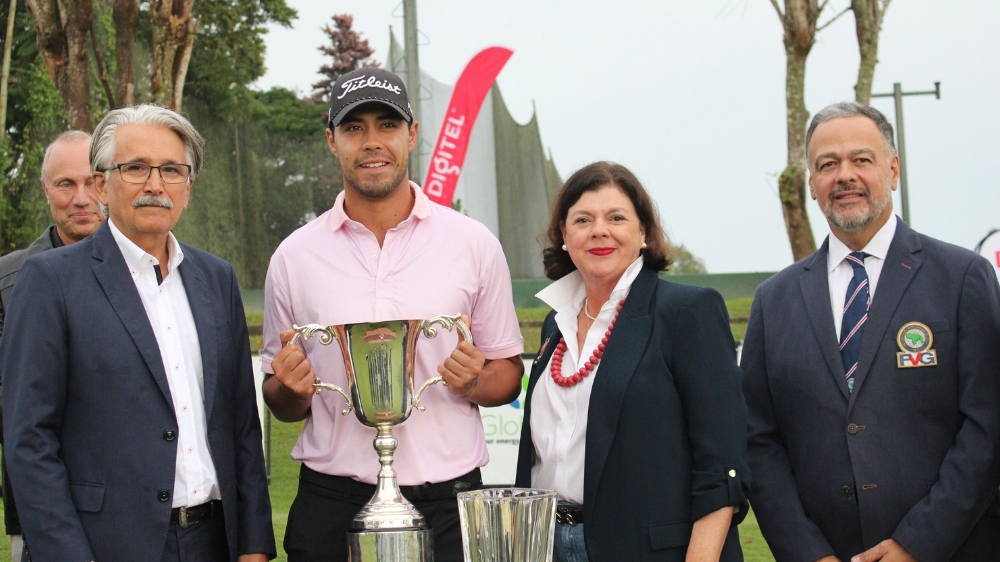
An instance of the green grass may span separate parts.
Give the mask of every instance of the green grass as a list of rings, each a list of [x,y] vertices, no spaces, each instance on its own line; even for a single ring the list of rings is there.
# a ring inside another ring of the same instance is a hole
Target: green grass
[[[752,509],[739,527],[741,541],[745,562],[774,562],[774,558],[762,536]]]
[[[270,482],[269,486],[272,506],[272,518],[278,552],[277,560],[286,561],[286,556],[282,545],[289,509],[297,491],[299,470],[300,465],[291,459],[290,452],[301,430],[303,423],[284,423],[272,418],[271,423],[271,449]]]

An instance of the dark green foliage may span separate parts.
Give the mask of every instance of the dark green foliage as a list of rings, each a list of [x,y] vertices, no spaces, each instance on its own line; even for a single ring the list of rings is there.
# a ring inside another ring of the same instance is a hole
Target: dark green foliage
[[[298,14],[282,0],[196,0],[191,13],[199,23],[185,86],[185,97],[195,97],[208,104],[214,114],[230,121],[248,117],[252,110],[254,96],[248,86],[262,76],[265,70],[264,61],[266,24],[275,23],[288,27]]]
[[[7,135],[0,148],[0,255],[29,245],[51,221],[40,184],[41,166],[45,145],[65,128],[60,97],[49,77],[38,53],[30,14],[23,3],[19,3],[16,12],[8,96]],[[6,29],[8,12],[5,6],[0,17],[0,29]]]
[[[205,102],[189,98],[184,101],[191,121],[206,138],[206,165],[192,189],[191,203],[174,231],[181,241],[209,250],[234,264],[242,287],[262,287],[269,259],[277,245],[294,230],[331,207],[342,186],[339,166],[327,147],[322,117],[323,105],[298,99],[288,90],[274,89],[268,92],[251,92],[255,113],[235,123],[214,114]]]
[[[266,92],[254,92],[255,104],[255,119],[270,131],[298,136],[319,138],[324,136],[327,107],[325,103],[299,99],[294,92],[280,87],[276,87]]]

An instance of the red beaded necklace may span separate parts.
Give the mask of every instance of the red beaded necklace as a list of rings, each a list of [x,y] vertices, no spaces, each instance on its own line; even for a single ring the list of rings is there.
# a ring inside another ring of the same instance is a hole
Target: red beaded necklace
[[[595,369],[603,354],[610,335],[615,325],[618,316],[626,300],[622,299],[619,303],[612,319],[602,339],[584,366],[571,376],[565,378],[562,374],[562,362],[567,346],[565,339],[561,337],[557,346],[553,351],[550,368],[551,376],[556,384],[567,388],[574,386],[580,382]]]

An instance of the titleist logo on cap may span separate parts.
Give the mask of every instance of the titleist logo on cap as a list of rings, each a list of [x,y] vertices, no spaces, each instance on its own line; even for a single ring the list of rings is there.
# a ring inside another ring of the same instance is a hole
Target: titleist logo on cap
[[[379,80],[373,76],[366,77],[361,76],[345,81],[341,86],[343,91],[336,99],[343,99],[349,93],[363,88],[372,87],[379,88],[391,91],[396,94],[400,94],[402,89],[386,81]]]

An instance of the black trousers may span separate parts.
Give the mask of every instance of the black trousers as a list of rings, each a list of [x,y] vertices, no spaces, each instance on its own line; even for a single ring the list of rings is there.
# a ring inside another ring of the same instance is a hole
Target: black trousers
[[[230,560],[230,556],[226,534],[224,515],[220,514],[185,529],[181,528],[177,523],[173,522],[169,525],[162,562],[222,562]]]
[[[374,494],[374,486],[358,483],[348,478],[327,476],[316,472],[303,465],[301,469],[298,491],[289,512],[284,540],[284,546],[289,562],[346,562],[348,553],[347,534],[352,519]],[[482,488],[481,476],[478,469],[449,483],[434,484],[428,487],[402,487],[403,494],[426,519],[429,527],[433,532],[435,562],[463,562],[461,531],[456,492]]]
[[[161,558],[161,562],[225,562],[230,560],[224,516],[220,514],[183,530],[175,521],[169,524],[164,552]],[[30,545],[26,544],[26,548],[21,560],[25,562],[31,562]]]

